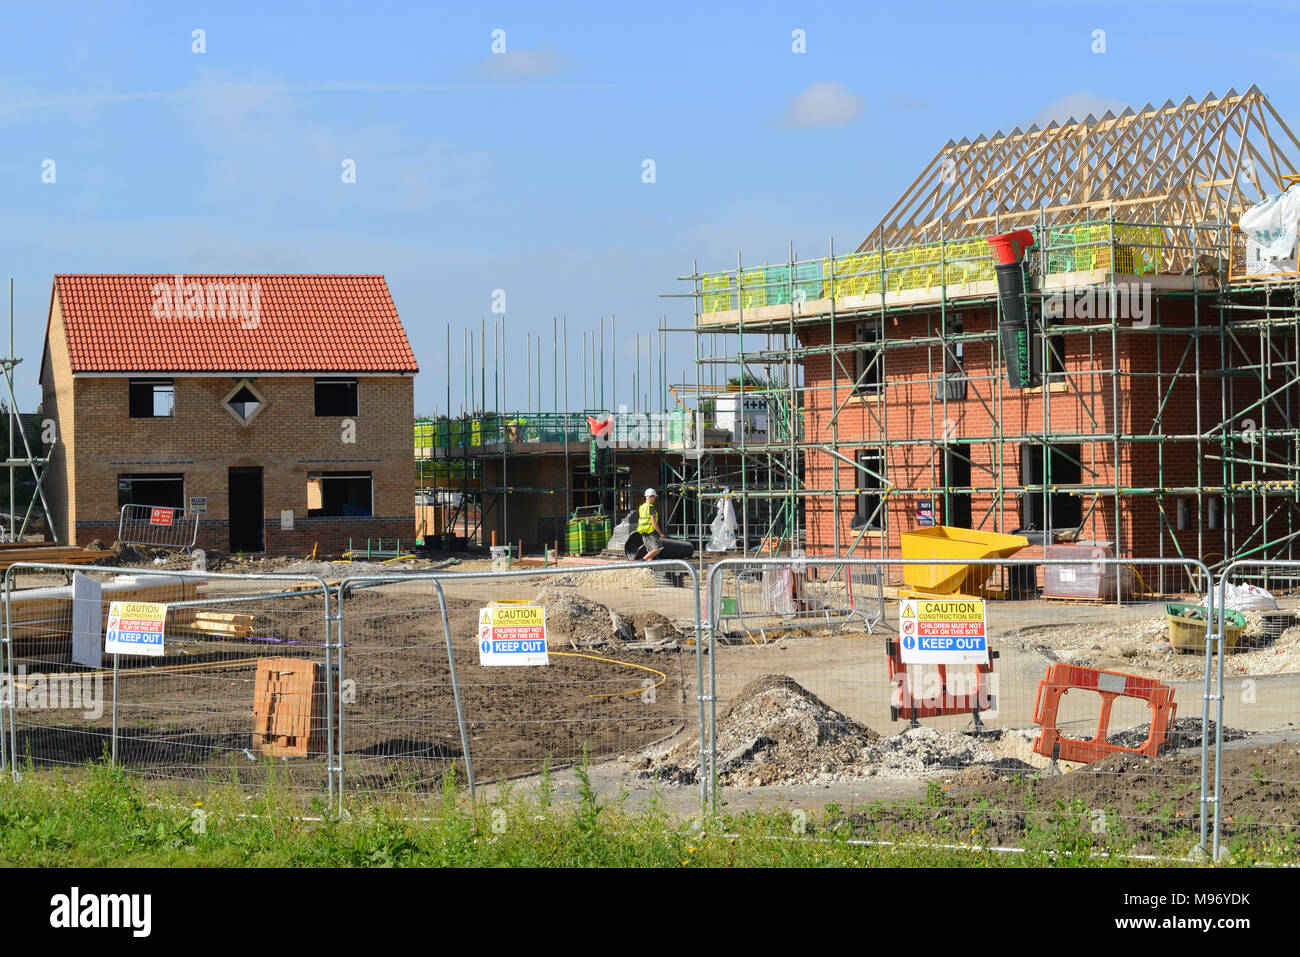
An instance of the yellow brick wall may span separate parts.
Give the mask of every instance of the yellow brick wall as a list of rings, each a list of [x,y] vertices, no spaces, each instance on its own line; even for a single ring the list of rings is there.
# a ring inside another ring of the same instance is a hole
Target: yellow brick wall
[[[373,516],[395,520],[371,532],[360,519],[330,519],[328,530],[358,536],[399,534],[414,539],[414,484],[412,464],[413,377],[358,377],[359,413],[355,418],[355,443],[343,442],[343,418],[314,416],[314,377],[250,377],[266,404],[249,424],[243,425],[220,403],[239,381],[236,377],[175,378],[175,409],[171,418],[130,419],[127,376],[106,378],[69,375],[66,339],[56,297],[49,339],[48,373],[44,377],[44,413],[59,422],[59,436],[46,484],[61,540],[100,538],[107,543],[116,538],[118,474],[184,473],[186,497],[206,496],[208,512],[203,524],[213,526],[199,543],[224,549],[229,533],[215,524],[228,520],[228,468],[262,466],[267,550],[311,540],[303,525],[307,515],[307,477],[309,472],[370,472],[373,476]],[[279,531],[282,509],[294,509],[297,534]]]
[[[54,522],[52,533],[63,544],[73,540],[71,512],[75,509],[75,458],[76,437],[72,425],[73,387],[67,339],[58,298],[53,297],[41,377],[43,392],[41,411],[42,421],[53,420],[56,427],[56,439],[42,485]]]

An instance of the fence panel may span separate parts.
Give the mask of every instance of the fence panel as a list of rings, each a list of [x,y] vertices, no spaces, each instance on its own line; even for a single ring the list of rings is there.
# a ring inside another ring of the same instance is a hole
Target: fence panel
[[[1212,852],[1217,860],[1225,852],[1244,859],[1294,857],[1300,845],[1300,695],[1300,560],[1243,560],[1231,563],[1221,572],[1216,599],[1218,613],[1212,673],[1215,708],[1220,718],[1210,757],[1213,790],[1214,830]],[[1272,599],[1251,590],[1262,587]]]
[[[455,766],[462,780],[472,780],[472,767],[466,761],[456,688],[439,596],[432,575],[418,574],[398,577],[352,577],[343,580],[339,588],[342,641],[340,688],[342,715],[341,748],[344,786],[349,794],[422,793],[438,788],[448,770]]]
[[[720,573],[722,578],[713,592],[713,620],[722,628],[742,631],[763,640],[792,628],[858,628],[870,633],[884,616],[883,582],[877,568],[839,563],[818,567],[818,574],[810,575],[806,566],[795,559],[776,566],[724,566]]]
[[[900,840],[919,833],[955,841],[1018,846],[1077,838],[1092,848],[1186,852],[1200,841],[1202,816],[1202,745],[1206,700],[1204,640],[1180,654],[1171,644],[1166,603],[1200,604],[1210,573],[1199,562],[1167,562],[1162,576],[1145,567],[1159,562],[1121,559],[934,561],[849,561],[849,567],[878,570],[893,597],[875,629],[853,623],[831,632],[798,627],[765,633],[740,628],[722,612],[728,588],[777,569],[807,579],[833,575],[844,559],[725,560],[712,568],[706,586],[714,693],[709,728],[714,804],[724,799],[732,806],[770,802],[775,795],[810,812],[829,804],[848,810],[858,836]],[[997,654],[984,674],[973,664],[910,663],[919,613],[926,628],[960,636],[962,625],[938,622],[934,614],[957,608],[955,623],[979,607],[960,608],[963,586],[982,599],[989,647]],[[1044,569],[1068,580],[1087,575],[1118,586],[1122,601],[1050,601],[1037,596]],[[954,586],[958,605],[904,608],[912,580],[944,581],[949,567],[965,578]],[[1107,744],[1139,749],[1148,737],[1154,707],[1161,723],[1175,706],[1169,741],[1151,756],[1108,750]],[[1139,581],[1161,579],[1182,585],[1175,595],[1133,594]],[[1007,576],[1019,589],[996,588],[989,573],[1000,566],[1019,569]],[[1109,711],[1108,730],[1093,747],[1104,705]],[[929,568],[931,575],[909,575],[909,569]]]
[[[12,566],[5,575],[6,755],[16,766],[66,766],[107,758],[140,775],[178,783],[214,779],[259,788],[275,783],[301,793],[332,794],[337,715],[330,635],[330,596],[320,579],[289,576],[159,572],[24,563]],[[112,602],[149,602],[167,605],[162,655],[107,655],[104,646]]]
[[[699,591],[694,570],[685,562],[661,561],[634,565],[565,566],[544,570],[442,574],[435,576],[444,598],[473,775],[480,785],[539,773],[544,765],[556,770],[588,759],[594,776],[622,780],[625,774],[651,779],[646,749],[674,747],[698,755],[699,676],[703,667],[698,633]],[[479,654],[481,613],[494,603],[526,603],[545,608],[548,657],[545,667],[485,665]],[[704,784],[697,776],[673,780],[701,788]],[[345,734],[350,742],[354,719],[347,718]]]
[[[196,544],[198,523],[202,513],[181,508],[175,508],[127,504],[120,509],[118,540],[125,544],[162,548],[174,548],[187,553]]]

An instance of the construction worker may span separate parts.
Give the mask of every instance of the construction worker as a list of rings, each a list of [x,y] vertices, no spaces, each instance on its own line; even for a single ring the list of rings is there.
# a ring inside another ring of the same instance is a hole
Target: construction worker
[[[645,550],[644,560],[649,561],[654,560],[663,549],[662,539],[664,535],[660,526],[656,505],[657,493],[652,487],[645,490],[645,502],[639,507],[637,531],[642,537]]]

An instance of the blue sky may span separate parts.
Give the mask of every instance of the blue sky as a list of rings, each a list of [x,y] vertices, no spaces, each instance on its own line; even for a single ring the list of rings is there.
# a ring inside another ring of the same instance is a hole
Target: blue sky
[[[451,394],[454,411],[464,398],[463,330],[486,320],[491,353],[494,289],[506,293],[507,407],[527,407],[524,358],[530,333],[544,341],[542,406],[582,407],[580,335],[606,317],[607,402],[629,402],[636,332],[649,337],[661,315],[676,329],[690,322],[688,299],[667,299],[696,259],[706,271],[786,257],[789,243],[801,257],[855,246],[946,140],[1024,124],[1035,118],[1260,86],[1289,125],[1300,131],[1300,11],[1294,3],[1173,2],[844,4],[410,5],[375,1],[361,4],[29,4],[8,9],[0,48],[0,180],[4,182],[0,275],[15,278],[20,407],[32,410],[51,280],[55,272],[350,272],[385,273],[423,369],[415,387],[418,411],[446,410],[448,322],[452,325]],[[568,317],[569,395],[550,375],[555,316]],[[691,377],[692,336],[670,336],[669,379]],[[340,168],[348,158],[356,163],[356,183],[343,183]],[[806,53],[791,50],[794,30],[805,31]],[[55,182],[41,182],[46,159],[55,160]],[[655,161],[655,182],[642,182],[645,159]],[[1105,53],[1092,53],[1097,29],[1105,31]],[[195,29],[203,29],[206,52],[193,52]],[[505,54],[491,52],[497,30],[504,31]],[[617,317],[618,355],[613,355],[610,316]]]

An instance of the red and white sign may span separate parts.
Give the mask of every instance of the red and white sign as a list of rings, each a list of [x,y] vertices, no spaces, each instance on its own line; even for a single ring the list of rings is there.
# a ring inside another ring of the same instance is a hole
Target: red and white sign
[[[174,514],[175,510],[171,508],[153,507],[151,511],[150,524],[154,525],[169,526],[173,524]]]

